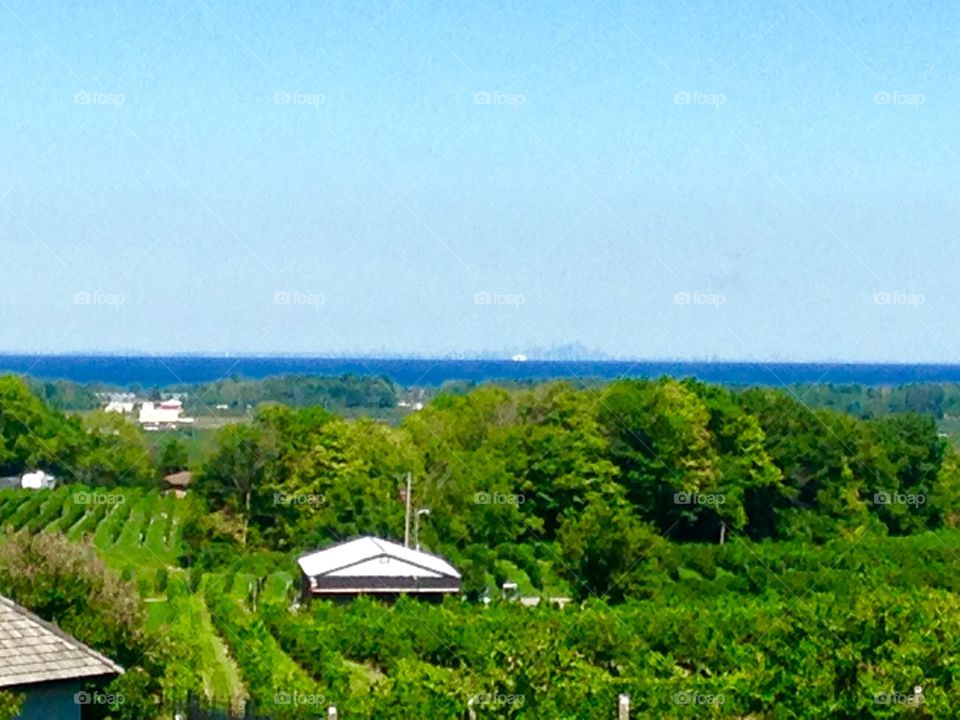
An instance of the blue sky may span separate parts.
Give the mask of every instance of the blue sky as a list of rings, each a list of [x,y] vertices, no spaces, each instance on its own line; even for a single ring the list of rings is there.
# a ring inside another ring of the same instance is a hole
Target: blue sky
[[[617,357],[825,360],[956,361],[960,356],[960,254],[955,237],[960,213],[960,6],[951,3],[799,2],[529,3],[328,2],[256,3],[205,0],[136,7],[124,2],[43,3],[0,0],[0,259],[0,352],[397,352],[430,356],[577,343]]]

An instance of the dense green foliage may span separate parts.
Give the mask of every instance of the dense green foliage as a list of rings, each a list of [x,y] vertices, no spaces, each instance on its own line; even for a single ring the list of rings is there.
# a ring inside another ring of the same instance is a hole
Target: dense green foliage
[[[393,429],[370,421],[347,421],[313,409],[265,408],[251,424],[223,429],[217,449],[203,468],[197,487],[221,518],[204,518],[206,525],[237,526],[239,543],[281,551],[305,550],[335,539],[365,532],[396,537],[403,532],[401,493],[405,470],[416,475],[414,504],[432,510],[421,531],[423,541],[466,566],[470,585],[497,576],[497,562],[520,545],[548,555],[578,595],[625,599],[644,572],[643,555],[658,535],[676,541],[719,542],[725,533],[740,532],[754,539],[800,539],[819,542],[864,531],[903,534],[946,526],[957,503],[960,484],[954,453],[939,436],[933,418],[910,414],[863,420],[829,410],[812,410],[784,392],[760,389],[737,392],[713,386],[665,379],[660,381],[619,381],[596,391],[555,383],[515,392],[488,386],[460,396],[443,396]]]
[[[22,381],[11,376],[0,376],[0,476],[15,475],[38,469],[46,470],[64,481],[95,485],[129,485],[150,482],[155,476],[145,441],[138,429],[118,416],[96,412],[81,420],[51,408],[34,395]]]
[[[171,386],[168,391],[186,393],[188,408],[200,409],[204,406],[226,405],[231,409],[243,409],[248,406],[255,407],[263,403],[279,403],[295,407],[318,406],[333,410],[353,408],[391,408],[396,405],[399,388],[387,378],[360,376],[348,374],[339,376],[308,376],[286,375],[254,380],[235,376],[212,383]]]
[[[122,663],[128,672],[111,685],[126,701],[96,710],[117,718],[167,717],[191,696],[276,719],[318,717],[331,702],[350,718],[466,717],[599,718],[613,717],[619,693],[631,695],[634,717],[840,718],[883,717],[950,717],[960,702],[960,611],[956,519],[960,478],[955,452],[939,433],[932,413],[845,413],[806,405],[795,393],[760,388],[733,390],[687,380],[625,381],[586,387],[552,382],[510,389],[491,386],[442,395],[395,427],[370,419],[349,420],[306,401],[306,408],[263,403],[248,421],[222,427],[210,452],[194,464],[180,441],[166,436],[148,444],[140,430],[119,417],[92,413],[81,420],[50,408],[15,379],[0,380],[0,467],[6,474],[46,468],[68,484],[51,491],[0,490],[0,590]],[[361,534],[403,537],[405,475],[414,476],[412,507],[431,509],[421,520],[418,541],[451,559],[463,572],[465,596],[434,605],[414,601],[295,604],[297,553]],[[186,500],[163,494],[154,486],[162,471],[197,469],[195,485]],[[498,587],[515,581],[526,603],[502,599]]]
[[[917,383],[899,386],[865,386],[852,384],[842,385],[824,384],[796,386],[790,389],[807,404],[835,409],[861,417],[881,417],[885,415],[908,412],[929,415],[938,419],[950,415],[960,415],[960,383]]]
[[[52,617],[67,632],[120,663],[128,671],[109,684],[108,693],[124,697],[124,701],[111,708],[100,708],[103,712],[110,711],[113,717],[134,719],[152,716],[160,705],[164,647],[159,638],[151,638],[145,632],[145,609],[134,587],[109,571],[90,546],[72,544],[61,535],[44,533],[30,535],[21,533],[7,536],[0,548],[0,594],[14,599],[43,617]]]
[[[29,381],[33,392],[54,408],[69,411],[95,410],[103,405],[103,399],[98,394],[129,392],[148,399],[157,399],[172,394],[184,396],[186,411],[198,415],[243,413],[264,403],[279,403],[295,407],[317,406],[339,411],[361,408],[372,411],[394,408],[403,390],[388,378],[346,374],[338,376],[320,376],[288,375],[269,377],[258,380],[235,376],[208,383],[178,383],[162,387],[144,388],[136,384],[127,387],[82,384],[64,380],[42,381]]]

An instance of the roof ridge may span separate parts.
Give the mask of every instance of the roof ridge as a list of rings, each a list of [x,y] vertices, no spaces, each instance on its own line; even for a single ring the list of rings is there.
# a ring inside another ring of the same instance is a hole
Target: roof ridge
[[[364,535],[350,540],[340,542],[328,547],[310,552],[300,556],[297,561],[302,570],[311,575],[321,575],[355,566],[367,561],[388,556],[424,571],[455,577],[461,577],[459,571],[443,556],[423,550],[409,547],[394,541],[370,535]],[[349,550],[358,550],[358,555],[343,557],[343,552]],[[325,558],[326,562],[320,563],[320,567],[309,561],[315,558]],[[333,564],[331,558],[344,561]]]
[[[364,537],[371,541],[381,553],[387,553],[387,548],[381,544],[381,539],[371,535],[368,535]]]
[[[64,631],[54,623],[44,620],[28,609],[8,597],[0,595],[0,602],[6,605],[19,614],[50,632],[61,640],[109,667],[119,674],[125,674],[125,669],[115,662]]]

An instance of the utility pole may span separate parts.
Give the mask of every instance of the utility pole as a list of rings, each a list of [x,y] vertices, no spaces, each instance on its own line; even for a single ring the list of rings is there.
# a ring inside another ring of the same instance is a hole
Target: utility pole
[[[723,545],[725,541],[726,529],[725,523],[721,521],[720,534],[720,544]]]
[[[625,694],[620,694],[618,700],[618,720],[629,720],[630,710],[630,696]]]
[[[411,509],[412,493],[412,473],[408,472],[407,477],[405,500],[405,523],[404,546],[409,548],[410,530]]]

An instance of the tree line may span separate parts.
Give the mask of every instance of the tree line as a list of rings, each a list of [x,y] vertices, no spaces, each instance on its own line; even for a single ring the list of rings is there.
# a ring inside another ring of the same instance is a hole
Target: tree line
[[[196,488],[212,510],[193,531],[198,538],[214,538],[196,549],[207,558],[246,545],[290,554],[363,533],[402,537],[404,520],[403,487],[406,472],[415,477],[413,504],[431,511],[420,532],[422,543],[457,560],[466,570],[469,586],[483,585],[502,557],[535,573],[545,559],[564,569],[575,593],[623,599],[642,575],[643,556],[658,541],[719,543],[732,533],[754,540],[802,540],[821,543],[838,536],[854,537],[867,530],[900,536],[952,524],[960,490],[956,453],[938,433],[933,417],[911,413],[866,420],[825,408],[811,409],[790,391],[758,388],[742,390],[666,378],[655,380],[621,380],[593,390],[558,382],[515,391],[489,385],[458,395],[442,395],[394,428],[368,419],[346,421],[318,408],[263,407],[250,424],[226,426],[201,469]]]

